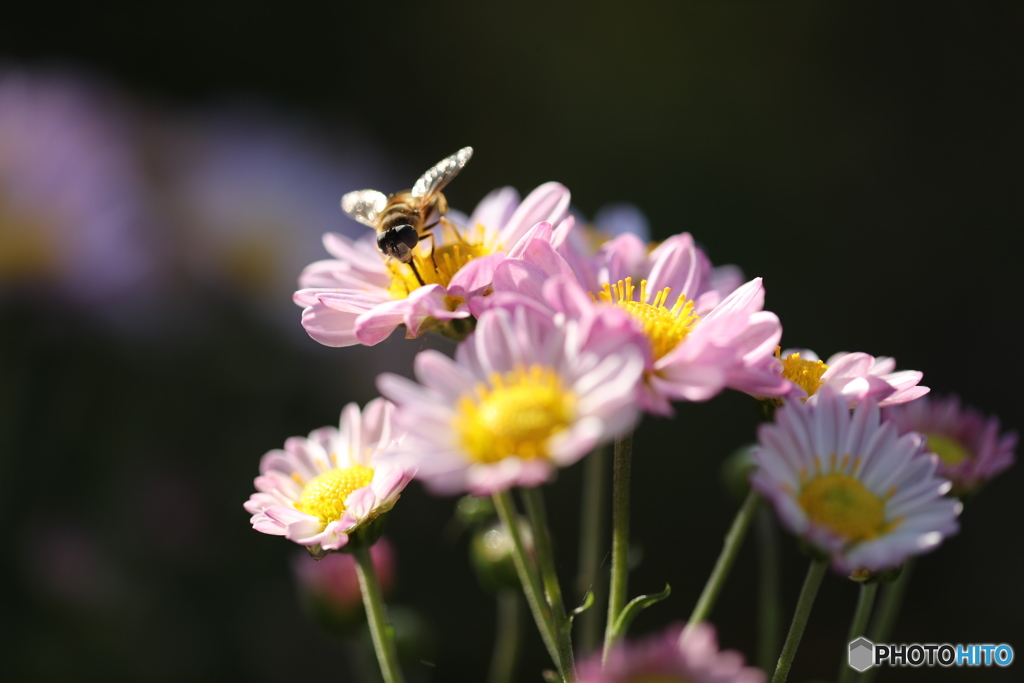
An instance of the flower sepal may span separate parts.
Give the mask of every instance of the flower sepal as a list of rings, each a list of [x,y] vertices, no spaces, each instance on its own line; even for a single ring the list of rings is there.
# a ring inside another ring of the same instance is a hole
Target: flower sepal
[[[896,581],[904,571],[905,563],[898,566],[880,571],[873,571],[866,569],[855,570],[850,573],[848,578],[853,581],[864,584],[885,583],[891,583]]]
[[[427,321],[422,329],[427,329],[436,333],[443,337],[451,340],[456,343],[460,343],[470,335],[476,328],[476,318],[472,316],[465,318],[456,318],[448,321],[442,322],[432,318]]]
[[[774,421],[774,417],[776,410],[784,404],[780,397],[757,397],[757,406],[759,418],[765,423],[770,423]]]

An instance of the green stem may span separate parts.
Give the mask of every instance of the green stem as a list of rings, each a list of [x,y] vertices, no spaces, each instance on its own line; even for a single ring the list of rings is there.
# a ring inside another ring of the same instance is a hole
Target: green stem
[[[575,679],[573,653],[571,638],[571,622],[566,615],[560,586],[557,574],[550,532],[547,522],[544,501],[539,488],[535,487],[521,490],[526,510],[534,535],[537,560],[543,582],[546,598],[552,617],[561,670],[568,680]]]
[[[898,578],[893,582],[887,585],[882,597],[879,613],[872,624],[870,641],[880,643],[887,643],[897,619],[910,578],[913,562],[913,558],[906,561]],[[877,673],[878,667],[873,667],[862,674],[861,678],[865,683],[869,683]]]
[[[585,460],[583,466],[583,490],[581,508],[581,535],[579,549],[579,566],[576,587],[579,603],[583,603],[589,591],[594,595],[594,602],[588,610],[576,617],[577,634],[577,647],[580,653],[590,653],[598,646],[600,615],[604,601],[600,598],[604,593],[600,584],[604,583],[600,568],[602,557],[605,513],[603,503],[609,452],[607,446],[599,446]]]
[[[873,582],[861,584],[858,601],[848,635],[845,643],[847,644],[864,635],[869,617],[873,606],[879,583]],[[844,652],[837,679],[838,683],[847,683],[851,678],[854,669],[850,666]]]
[[[613,524],[611,578],[603,656],[605,662],[616,639],[615,624],[626,603],[628,584],[629,522],[630,510],[630,470],[633,433],[630,431],[615,440],[613,463]]]
[[[383,678],[386,683],[403,683],[403,677],[397,661],[393,627],[388,623],[386,613],[376,572],[372,559],[369,546],[362,546],[352,550],[356,565],[364,605],[374,647]]]
[[[501,589],[497,595],[497,626],[494,647],[488,679],[488,683],[514,683],[516,664],[519,654],[519,648],[521,629],[521,605],[518,591],[507,589]]]
[[[759,503],[761,497],[752,487],[737,514],[725,538],[722,550],[702,593],[689,619],[689,624],[694,625],[706,619],[710,613],[736,558]]]
[[[779,541],[778,531],[772,510],[762,501],[756,513],[756,532],[758,543],[759,565],[759,598],[758,619],[759,625],[758,662],[763,671],[770,670],[780,646],[781,616],[781,579]]]
[[[496,510],[513,544],[514,549],[513,558],[523,591],[543,641],[560,674],[564,678],[554,628],[539,577],[527,552],[520,534],[514,502],[509,492],[503,491],[492,494]]]
[[[794,658],[804,631],[816,596],[821,582],[827,570],[827,560],[812,560],[800,594],[792,622],[772,679],[770,683],[784,683],[787,678]]]
[[[886,587],[878,617],[871,627],[871,640],[879,642],[887,642],[897,619],[913,567],[913,558],[906,561],[898,578]]]

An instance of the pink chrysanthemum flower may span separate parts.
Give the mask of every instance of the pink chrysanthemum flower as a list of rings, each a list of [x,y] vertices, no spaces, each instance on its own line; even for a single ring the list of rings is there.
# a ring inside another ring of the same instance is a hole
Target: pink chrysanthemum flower
[[[982,484],[1013,465],[1018,436],[1014,431],[1001,434],[998,416],[987,417],[971,407],[963,405],[956,395],[943,398],[929,397],[908,404],[887,409],[883,415],[897,426],[901,433],[913,431],[922,433],[927,439],[927,448],[938,456],[941,462],[939,473],[952,481],[954,494],[961,496],[975,492]]]
[[[419,384],[395,375],[383,374],[377,381],[382,394],[397,404],[396,423],[408,433],[400,451],[419,469],[417,475],[435,492],[446,494],[466,491],[484,496],[516,486],[534,486],[550,478],[556,469],[576,462],[600,442],[607,441],[629,428],[638,416],[634,390],[644,367],[639,337],[630,334],[630,322],[616,311],[575,320],[547,315],[526,306],[485,311],[479,319],[475,332],[457,348],[455,361],[430,349],[417,355],[414,368]]]
[[[850,409],[867,398],[875,399],[882,408],[912,401],[928,393],[930,388],[918,385],[924,374],[918,371],[895,371],[896,361],[889,357],[876,357],[860,352],[842,352],[834,354],[826,361],[821,361],[815,353],[807,349],[789,349],[783,352],[775,351],[778,360],[777,371],[790,383],[790,391],[784,398],[790,401],[800,400],[814,402],[816,393],[824,386],[828,386],[846,398]]]
[[[783,525],[830,557],[835,570],[846,573],[885,570],[902,564],[909,556],[929,551],[958,530],[959,502],[943,495],[950,490],[950,482],[937,476],[938,459],[922,450],[923,439],[917,433],[898,434],[895,424],[881,421],[879,405],[871,398],[861,402],[851,414],[846,398],[826,386],[818,391],[816,403],[790,402],[777,411],[774,423],[760,426],[759,443],[752,456],[757,466],[751,484],[771,501]]]
[[[284,449],[273,450],[264,455],[260,464],[260,476],[255,479],[256,492],[245,504],[245,509],[252,514],[251,523],[256,530],[267,534],[280,535],[309,548],[314,555],[343,548],[351,535],[390,510],[411,478],[411,472],[399,465],[382,461],[381,454],[397,446],[399,439],[391,425],[392,405],[382,398],[369,402],[362,414],[356,404],[348,404],[342,412],[340,428],[326,427],[311,432],[308,438],[294,437],[287,440]]]
[[[731,650],[719,651],[714,627],[701,622],[688,629],[676,624],[664,632],[634,643],[619,643],[610,654],[607,662],[602,669],[600,653],[579,663],[577,683],[764,683],[766,676],[760,669],[744,666],[744,658],[739,652]]]
[[[613,284],[607,282],[599,292],[588,292],[578,281],[567,262],[549,244],[534,239],[517,259],[508,259],[498,267],[493,280],[494,295],[471,303],[473,311],[504,305],[507,296],[529,298],[551,313],[563,313],[571,319],[593,314],[596,310],[617,309],[627,312],[635,330],[645,336],[646,367],[638,398],[646,411],[669,416],[673,400],[702,401],[713,397],[728,387],[759,396],[780,395],[790,387],[774,369],[774,351],[781,334],[781,325],[774,313],[763,311],[764,291],[759,278],[747,282],[708,310],[705,303],[719,296],[701,285],[700,260],[691,239],[684,235],[666,257],[658,260],[650,273],[651,279],[637,282],[628,277]],[[712,293],[711,298],[690,299],[686,290]]]
[[[704,252],[696,246],[690,233],[676,234],[657,244],[649,244],[636,234],[625,232],[600,245],[592,256],[587,256],[574,247],[571,237],[578,231],[574,230],[558,249],[559,254],[565,259],[584,288],[592,292],[601,292],[605,284],[617,283],[631,277],[634,282],[647,281],[654,292],[669,286],[671,292],[683,294],[694,303],[694,310],[699,314],[707,313],[745,282],[738,266],[728,265],[715,268]]]
[[[306,268],[299,280],[300,290],[293,295],[295,303],[304,307],[301,322],[312,338],[327,346],[374,345],[388,337],[399,325],[405,325],[410,338],[418,336],[434,326],[471,317],[466,302],[489,291],[495,267],[537,233],[531,229],[541,222],[556,224],[566,216],[570,197],[566,187],[553,182],[539,186],[521,202],[513,188],[501,188],[490,193],[463,223],[456,211],[448,214],[454,229],[440,225],[433,229],[434,240],[423,240],[413,252],[416,269],[426,282],[422,287],[411,267],[381,254],[372,231],[356,241],[331,232],[324,236],[324,246],[334,259],[315,262]],[[550,228],[542,235],[551,240]]]

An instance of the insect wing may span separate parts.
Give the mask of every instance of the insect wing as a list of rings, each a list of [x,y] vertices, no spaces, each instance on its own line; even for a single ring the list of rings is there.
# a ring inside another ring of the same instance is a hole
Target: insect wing
[[[457,152],[444,159],[426,172],[417,180],[411,191],[413,197],[426,200],[430,198],[448,184],[468,162],[472,155],[473,151],[472,147],[464,147]]]
[[[359,222],[376,229],[378,216],[387,204],[387,197],[381,192],[374,190],[362,190],[346,193],[341,200],[341,209],[349,216]]]

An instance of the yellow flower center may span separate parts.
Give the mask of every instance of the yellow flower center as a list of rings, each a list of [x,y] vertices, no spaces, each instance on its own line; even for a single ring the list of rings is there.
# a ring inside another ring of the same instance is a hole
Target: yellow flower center
[[[501,250],[502,246],[497,240],[497,233],[489,231],[481,224],[463,234],[449,222],[443,222],[452,236],[451,243],[442,245],[433,243],[439,238],[422,240],[413,251],[413,261],[417,271],[423,279],[424,284],[439,284],[446,288],[456,273],[467,263],[474,258],[489,255]],[[407,298],[410,293],[422,286],[411,266],[391,258],[385,261],[392,275],[392,281],[388,292],[396,299]],[[462,300],[455,297],[448,297],[448,304],[453,311]]]
[[[462,445],[473,461],[484,463],[494,463],[511,456],[527,459],[549,458],[548,443],[549,438],[569,426],[575,418],[577,397],[563,386],[560,378],[554,369],[536,365],[501,374],[493,373],[489,378],[489,385],[482,383],[476,386],[474,393],[461,397],[458,406],[458,413],[453,423]]]
[[[353,492],[370,484],[373,478],[374,469],[361,465],[355,465],[348,468],[329,470],[315,477],[305,484],[299,500],[294,504],[297,510],[316,517],[325,525],[340,519],[345,511],[345,500]],[[301,484],[299,475],[292,475]]]
[[[929,450],[937,455],[946,465],[954,466],[973,458],[971,451],[958,440],[953,437],[947,435],[935,433],[926,433]]]
[[[637,290],[632,283],[632,278],[627,277],[625,281],[621,280],[613,286],[609,283],[603,284],[603,291],[595,295],[591,293],[593,300],[610,303],[624,309],[639,322],[650,344],[654,359],[660,359],[683,341],[700,319],[694,311],[694,302],[686,298],[685,294],[679,295],[671,309],[666,306],[671,291],[668,286],[656,293],[653,302],[648,303],[647,280],[641,280],[638,300],[633,297]]]
[[[821,360],[814,361],[801,359],[799,353],[792,353],[784,359],[780,357],[781,347],[776,347],[776,357],[781,360],[783,367],[782,376],[804,389],[808,397],[813,396],[823,383],[820,378],[829,367]]]
[[[48,237],[48,229],[49,221],[42,216],[36,216],[23,212],[18,212],[0,197],[0,281],[7,279],[19,279],[25,277],[48,277],[57,269],[58,255],[55,245],[56,241]]]
[[[827,474],[820,474],[804,482],[797,500],[812,522],[829,529],[852,543],[871,539],[894,528],[898,523],[887,524],[884,511],[886,499],[892,495],[894,490],[885,498],[881,498],[870,491],[855,477],[839,472],[831,472]]]

